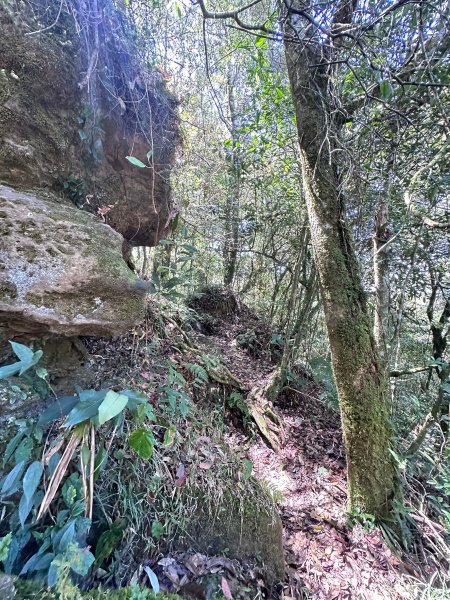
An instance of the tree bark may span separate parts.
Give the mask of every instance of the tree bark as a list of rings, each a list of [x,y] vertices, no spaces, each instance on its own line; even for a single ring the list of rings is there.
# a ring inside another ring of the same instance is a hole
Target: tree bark
[[[387,164],[388,172],[385,179],[384,186],[378,208],[373,239],[373,245],[374,255],[373,259],[375,294],[374,337],[379,357],[382,362],[385,369],[388,369],[389,360],[387,343],[388,335],[389,309],[390,302],[389,281],[389,251],[387,243],[389,241],[388,218],[390,194],[392,183],[392,171],[394,158],[392,155]]]
[[[392,434],[388,412],[388,384],[385,370],[381,367],[373,335],[373,324],[369,313],[351,237],[345,222],[343,195],[340,188],[333,137],[337,133],[333,129],[328,94],[329,79],[322,67],[311,67],[323,62],[319,44],[291,42],[293,30],[299,34],[299,17],[290,12],[285,21],[285,46],[287,66],[297,121],[303,184],[309,219],[316,266],[318,272],[335,377],[339,398],[347,463],[348,493],[348,510],[359,509],[384,520],[392,520],[394,501],[401,497],[400,481],[394,458],[391,452]]]
[[[238,141],[237,128],[237,117],[235,101],[235,84],[230,65],[228,72],[228,100],[231,124],[231,134],[232,146],[230,156],[230,188],[226,199],[225,214],[225,225],[223,254],[224,262],[224,285],[231,286],[233,282],[236,269],[239,239],[239,211],[240,189],[240,167],[239,152],[236,142]]]

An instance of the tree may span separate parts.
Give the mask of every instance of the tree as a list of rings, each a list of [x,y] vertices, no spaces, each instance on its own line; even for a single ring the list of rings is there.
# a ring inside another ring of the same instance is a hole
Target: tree
[[[316,265],[318,272],[336,383],[339,397],[347,462],[350,510],[359,509],[385,519],[392,519],[395,502],[401,497],[398,472],[392,452],[392,434],[388,412],[388,381],[380,362],[372,332],[372,320],[369,312],[350,233],[345,221],[344,193],[337,159],[339,122],[332,108],[331,92],[335,87],[337,68],[332,64],[337,58],[339,46],[328,32],[324,40],[324,28],[315,26],[311,4],[303,1],[281,6],[283,20],[287,66],[292,88],[292,97],[296,112],[302,172]],[[351,26],[354,7],[349,1],[334,5],[334,13],[330,19],[330,30]]]
[[[401,122],[412,123],[407,113],[417,109],[417,102],[410,90],[446,87],[438,78],[450,41],[445,35],[448,7],[440,11],[419,1],[420,20],[415,7],[404,1],[362,4],[355,0],[336,0],[326,3],[309,0],[279,0],[276,5],[257,0],[241,7],[221,12],[210,12],[202,0],[198,0],[204,19],[233,19],[234,26],[252,35],[277,41],[283,39],[297,125],[303,186],[306,200],[314,252],[340,404],[347,459],[350,509],[361,509],[383,519],[393,520],[396,504],[401,498],[400,479],[392,452],[392,435],[388,407],[388,384],[385,352],[381,358],[373,332],[373,323],[360,273],[360,267],[346,220],[346,202],[354,187],[347,176],[349,161],[345,158],[349,148],[345,138],[345,126],[351,126],[354,118],[368,122],[384,113],[397,116]],[[380,261],[374,261],[378,272],[382,322],[377,323],[376,332],[384,325],[386,314],[386,290],[382,288],[388,270],[380,246]],[[380,206],[379,229],[386,230],[387,203]],[[263,22],[260,17],[265,5],[268,11]],[[275,28],[281,23],[281,32]]]

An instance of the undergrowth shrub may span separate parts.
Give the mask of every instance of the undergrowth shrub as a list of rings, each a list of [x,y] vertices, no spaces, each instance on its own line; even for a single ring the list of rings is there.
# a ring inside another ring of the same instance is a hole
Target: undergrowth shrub
[[[0,525],[0,532],[3,536],[0,543],[1,554],[0,558],[7,573],[43,580],[52,588],[59,582],[63,568],[77,576],[86,577],[95,561],[95,555],[89,550],[88,539],[92,523],[94,499],[94,487],[108,460],[109,447],[105,440],[112,439],[118,429],[125,430],[125,411],[129,411],[126,442],[130,450],[146,460],[152,458],[154,443],[153,433],[148,424],[155,419],[146,395],[130,390],[115,391],[108,389],[96,390],[78,390],[75,395],[59,398],[44,411],[37,422],[27,420],[17,423],[18,430],[6,446],[3,458],[3,468],[7,471],[0,483],[0,501],[3,505],[2,521]],[[20,361],[0,368],[0,377],[19,375],[35,367],[42,355],[42,351],[35,352],[20,344],[12,343],[12,347]],[[48,424],[62,420],[61,433],[48,432]]]

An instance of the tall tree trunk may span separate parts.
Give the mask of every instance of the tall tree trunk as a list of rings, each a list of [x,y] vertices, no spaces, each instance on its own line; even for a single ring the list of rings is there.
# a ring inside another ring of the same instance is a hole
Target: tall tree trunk
[[[235,83],[231,64],[228,71],[228,100],[231,125],[231,133],[232,147],[230,153],[230,185],[226,200],[225,212],[223,257],[224,259],[224,285],[231,286],[233,282],[236,269],[239,239],[239,211],[240,189],[240,167],[239,152],[236,142],[238,141],[237,126],[238,128],[235,98]]]
[[[351,237],[345,222],[344,206],[333,144],[332,120],[328,94],[329,79],[323,67],[312,67],[323,62],[319,45],[291,42],[293,32],[299,32],[299,16],[290,13],[285,22],[285,47],[288,71],[297,121],[303,184],[306,199],[316,266],[318,272],[335,377],[339,398],[347,462],[348,496],[348,510],[359,509],[382,519],[392,519],[393,501],[401,495],[399,477],[391,449],[392,435],[388,411],[388,384],[385,372],[380,366],[373,335],[373,324],[369,313]]]
[[[392,182],[392,172],[394,159],[393,154],[388,161],[388,171],[386,175],[381,197],[378,208],[373,239],[373,247],[374,255],[373,259],[375,294],[374,335],[375,342],[380,360],[387,371],[389,361],[387,344],[388,334],[389,310],[390,299],[389,284],[389,247],[386,245],[389,240],[388,217],[389,205]]]

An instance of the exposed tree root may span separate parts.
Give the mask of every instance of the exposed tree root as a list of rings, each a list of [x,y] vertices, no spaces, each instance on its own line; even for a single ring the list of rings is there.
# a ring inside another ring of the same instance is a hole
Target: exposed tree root
[[[255,387],[249,392],[245,400],[249,413],[257,426],[260,433],[265,442],[277,453],[280,449],[280,444],[284,438],[284,434],[281,421],[273,410],[269,397],[273,397],[273,390],[279,378],[279,373],[276,369],[264,385]],[[246,392],[247,388],[243,382],[239,379],[223,364],[216,367],[204,363],[204,367],[207,372],[210,379],[222,385],[229,386],[242,392]],[[200,357],[204,354],[202,350],[197,347],[173,320],[169,320],[181,332],[183,339],[177,342],[177,347],[184,351],[191,353]]]

